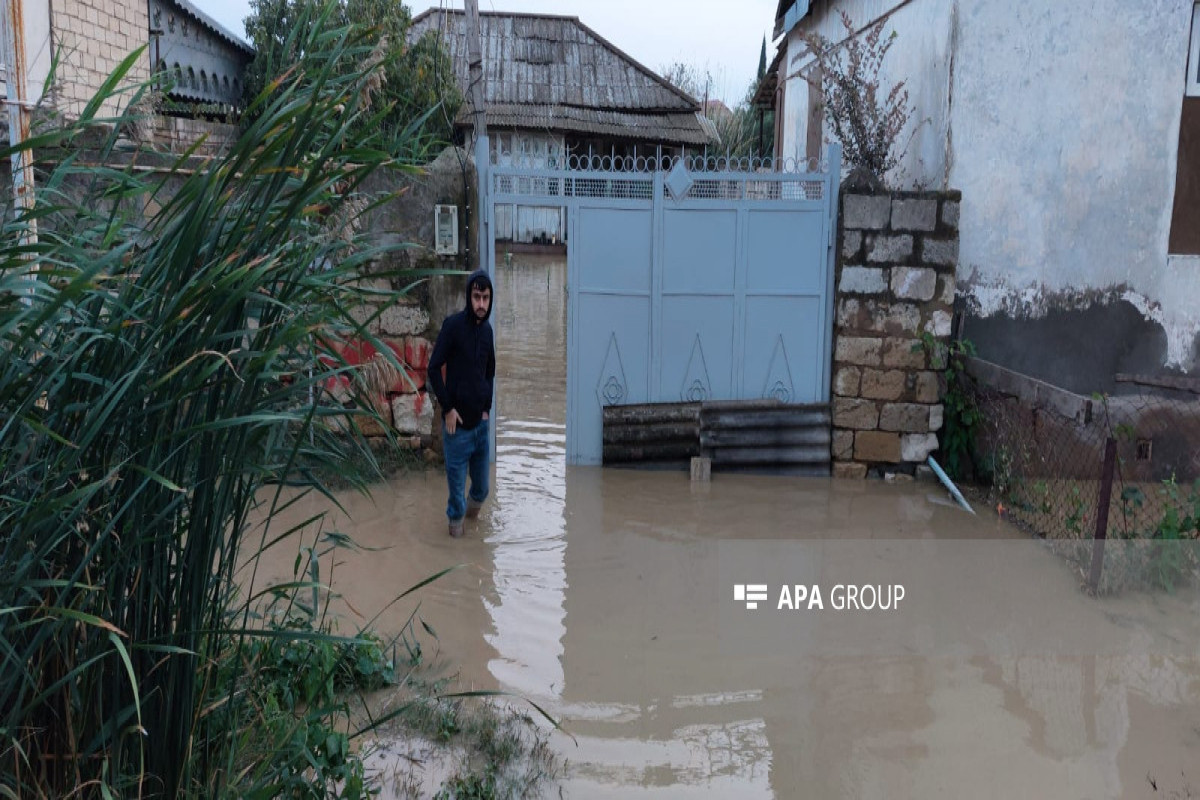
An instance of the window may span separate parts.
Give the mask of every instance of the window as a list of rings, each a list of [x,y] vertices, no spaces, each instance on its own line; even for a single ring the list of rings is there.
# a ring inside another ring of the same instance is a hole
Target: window
[[[1168,249],[1171,255],[1200,255],[1200,3],[1196,3],[1193,9],[1186,80],[1180,123],[1178,154],[1176,169],[1176,182]]]

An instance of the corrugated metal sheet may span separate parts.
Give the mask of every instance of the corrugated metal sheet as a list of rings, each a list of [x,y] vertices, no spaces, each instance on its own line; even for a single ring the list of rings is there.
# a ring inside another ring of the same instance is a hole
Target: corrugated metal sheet
[[[618,49],[574,17],[486,12],[480,15],[485,92],[489,125],[535,128],[657,141],[670,144],[703,144],[714,140],[699,118],[699,103]],[[433,9],[415,17],[408,36],[413,40],[432,30],[439,33],[452,59],[459,84],[466,88],[468,71],[464,13]]]
[[[831,459],[831,415],[829,406],[822,404],[785,404],[772,400],[605,406],[603,414],[603,464],[608,465],[685,468],[692,456],[705,456],[712,459],[712,468],[717,471],[754,472],[811,475],[829,475]]]

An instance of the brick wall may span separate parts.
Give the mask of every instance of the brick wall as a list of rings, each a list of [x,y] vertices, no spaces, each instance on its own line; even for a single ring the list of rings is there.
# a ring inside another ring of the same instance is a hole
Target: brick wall
[[[77,116],[92,98],[102,83],[133,50],[147,44],[149,33],[148,4],[143,0],[56,0],[52,7],[51,23],[56,48],[61,48],[62,58],[58,68],[58,80],[62,90],[60,110],[71,116]],[[146,51],[129,74],[129,82],[145,82],[150,76],[150,55]],[[116,96],[101,110],[101,116],[117,114],[129,99],[124,96]]]
[[[959,192],[862,194],[849,191],[842,193],[836,285],[835,349],[833,369],[833,442],[834,475],[842,477],[865,477],[870,469],[911,468],[937,449],[937,433],[944,419],[938,373],[921,343],[922,332],[944,341],[950,338],[958,248]]]

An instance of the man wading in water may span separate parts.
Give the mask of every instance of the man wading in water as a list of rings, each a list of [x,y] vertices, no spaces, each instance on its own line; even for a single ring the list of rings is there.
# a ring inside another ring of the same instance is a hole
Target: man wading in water
[[[433,389],[443,414],[443,446],[449,494],[447,509],[451,537],[462,537],[464,516],[476,518],[489,492],[489,456],[488,413],[492,404],[495,370],[493,333],[489,321],[494,289],[484,270],[475,270],[467,281],[467,302],[464,310],[445,318],[428,365],[428,383]],[[468,472],[471,480],[469,495],[464,501],[465,483]]]

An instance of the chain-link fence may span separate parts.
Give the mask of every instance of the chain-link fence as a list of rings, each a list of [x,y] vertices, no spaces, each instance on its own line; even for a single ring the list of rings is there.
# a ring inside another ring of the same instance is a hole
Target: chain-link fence
[[[1200,537],[1200,394],[1184,391],[1164,392],[1142,391],[1114,396],[1081,397],[1031,381],[1032,391],[993,387],[981,380],[974,386],[974,397],[981,419],[976,433],[977,471],[999,513],[1031,533],[1059,543],[1057,549],[1078,560],[1094,589],[1105,591],[1145,583],[1173,586],[1193,571]],[[1091,571],[1091,539],[1108,538],[1102,576]]]

